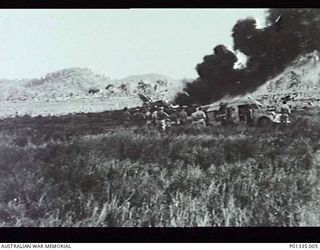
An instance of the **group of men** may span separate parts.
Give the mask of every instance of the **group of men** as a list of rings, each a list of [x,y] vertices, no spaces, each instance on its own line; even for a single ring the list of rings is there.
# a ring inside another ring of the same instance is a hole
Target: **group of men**
[[[122,116],[122,120],[125,127],[134,124],[140,127],[151,124],[153,124],[163,130],[165,130],[173,124],[178,125],[183,125],[192,124],[198,127],[205,127],[207,118],[201,107],[197,107],[195,111],[191,113],[191,114],[187,112],[185,107],[173,108],[167,108],[165,111],[165,108],[161,106],[159,107],[152,107],[146,106],[141,109],[137,109],[132,112],[130,112],[128,108],[124,108]]]
[[[191,125],[197,127],[205,127],[208,123],[208,119],[206,114],[200,106],[196,107],[192,107],[182,106],[178,107],[170,106],[159,106],[145,105],[141,108],[133,109],[124,108],[122,115],[122,121],[124,126],[127,127],[133,125],[140,127],[146,126],[149,128],[157,128],[161,130],[165,130],[172,125]],[[252,123],[254,120],[254,110],[243,105],[243,107],[239,106],[237,111],[234,107],[222,102],[215,114],[215,120],[225,126],[235,124],[239,122]],[[280,115],[280,122],[287,124],[289,120],[290,112],[291,114],[290,108],[286,101],[283,101],[282,104],[277,107],[275,111]]]

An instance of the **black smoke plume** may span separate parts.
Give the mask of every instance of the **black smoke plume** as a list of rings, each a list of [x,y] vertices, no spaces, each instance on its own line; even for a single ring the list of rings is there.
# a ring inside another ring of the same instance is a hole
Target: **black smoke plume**
[[[320,9],[271,9],[267,11],[266,21],[267,27],[260,29],[257,28],[256,20],[251,18],[240,20],[235,24],[232,30],[232,35],[234,43],[233,50],[241,52],[247,56],[246,66],[243,68],[234,68],[238,58],[235,53],[229,50],[223,45],[219,45],[214,48],[213,54],[205,56],[202,63],[198,64],[196,68],[199,76],[195,81],[187,83],[183,93],[179,93],[176,98],[176,103],[181,104],[190,104],[194,103],[203,104],[207,104],[220,99],[227,95],[232,96],[241,95],[253,91],[270,79],[281,73],[292,62],[301,54],[310,53],[316,50],[320,50]]]

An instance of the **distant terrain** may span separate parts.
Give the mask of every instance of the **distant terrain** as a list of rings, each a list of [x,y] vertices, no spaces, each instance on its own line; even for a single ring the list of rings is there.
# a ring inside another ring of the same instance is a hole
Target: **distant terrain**
[[[121,79],[112,79],[103,75],[95,73],[89,69],[85,68],[69,68],[48,74],[38,79],[28,79],[16,80],[0,79],[0,85],[3,91],[0,94],[0,101],[52,101],[79,98],[83,98],[91,96],[108,97],[117,97],[132,96],[139,92],[148,93],[151,95],[158,95],[165,91],[172,93],[178,91],[180,80],[176,80],[164,75],[156,74],[152,73],[148,74],[131,76]]]
[[[121,109],[126,106],[131,107],[141,105],[141,101],[137,94],[139,93],[147,95],[155,99],[165,99],[172,100],[175,94],[182,89],[182,81],[173,79],[167,76],[153,73],[142,75],[131,76],[121,79],[112,79],[103,75],[95,73],[89,69],[85,68],[70,68],[51,73],[38,79],[30,79],[14,80],[0,79],[0,85],[1,89],[0,98],[1,105],[0,110],[0,116],[4,117],[27,114],[32,116],[41,115],[56,115],[81,112],[101,112],[107,110]]]

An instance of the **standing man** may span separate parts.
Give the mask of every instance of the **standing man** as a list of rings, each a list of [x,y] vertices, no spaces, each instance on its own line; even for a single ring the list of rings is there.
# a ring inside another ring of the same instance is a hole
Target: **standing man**
[[[167,124],[166,120],[169,119],[169,115],[164,111],[164,107],[160,107],[158,111],[156,111],[153,113],[153,117],[156,121],[157,126],[161,129],[159,130],[165,131],[167,126]]]
[[[193,124],[198,126],[199,127],[205,127],[206,125],[206,118],[207,118],[205,113],[203,112],[201,107],[197,107],[195,112],[191,115],[193,119]]]
[[[122,118],[123,126],[126,128],[128,128],[130,124],[131,119],[131,115],[132,116],[127,107],[125,107],[123,111]]]
[[[178,124],[185,125],[186,125],[187,119],[188,117],[187,112],[186,112],[184,107],[182,107],[180,112],[178,114]]]

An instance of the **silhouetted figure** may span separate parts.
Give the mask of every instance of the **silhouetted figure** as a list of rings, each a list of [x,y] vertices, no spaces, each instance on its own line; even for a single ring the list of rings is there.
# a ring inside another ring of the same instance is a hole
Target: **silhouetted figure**
[[[132,115],[128,109],[129,108],[125,107],[122,114],[122,120],[124,127],[128,127],[130,124]]]

